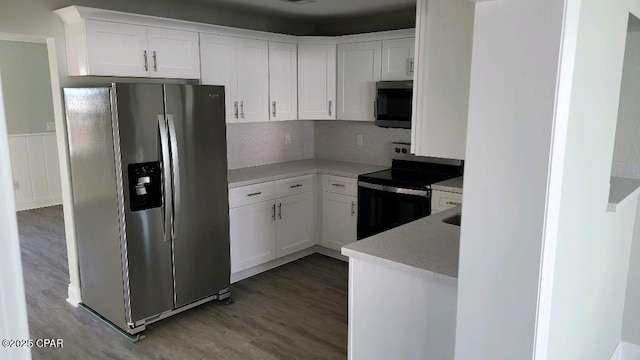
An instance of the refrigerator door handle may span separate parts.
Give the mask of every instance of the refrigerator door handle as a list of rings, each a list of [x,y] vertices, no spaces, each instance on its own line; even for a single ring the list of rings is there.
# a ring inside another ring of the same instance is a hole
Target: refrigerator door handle
[[[170,236],[171,230],[170,226],[171,222],[171,214],[173,206],[171,192],[171,185],[170,156],[168,133],[168,131],[165,119],[163,115],[157,115],[161,146],[162,158],[162,162],[161,160],[163,174],[162,178],[163,188],[163,224],[164,242],[170,240]]]
[[[172,114],[167,114],[167,120],[169,128],[169,135],[171,154],[171,158],[172,164],[171,168],[172,172],[173,196],[173,206],[171,226],[171,234],[174,241],[178,236],[176,229],[177,227],[177,217],[174,215],[180,211],[180,189],[179,154],[177,140],[174,117]]]

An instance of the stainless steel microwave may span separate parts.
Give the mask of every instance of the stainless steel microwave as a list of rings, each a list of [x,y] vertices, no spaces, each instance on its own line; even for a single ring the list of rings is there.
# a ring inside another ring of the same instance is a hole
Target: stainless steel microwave
[[[413,81],[381,81],[376,83],[376,98],[374,106],[375,125],[380,127],[395,128],[411,128],[412,103],[413,89]]]

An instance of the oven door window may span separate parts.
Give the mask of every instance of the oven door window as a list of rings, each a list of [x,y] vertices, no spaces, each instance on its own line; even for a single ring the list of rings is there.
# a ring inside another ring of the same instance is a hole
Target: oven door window
[[[430,196],[421,196],[401,194],[362,187],[358,187],[358,213],[357,236],[358,240],[362,239],[429,215],[431,210],[430,205]]]
[[[406,121],[411,122],[412,96],[412,89],[378,89],[376,109],[376,120]]]

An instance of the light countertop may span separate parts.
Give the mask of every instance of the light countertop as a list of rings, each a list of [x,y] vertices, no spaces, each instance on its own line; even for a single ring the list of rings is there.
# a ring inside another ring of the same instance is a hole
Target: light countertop
[[[434,279],[457,284],[459,253],[460,227],[442,222],[444,218],[460,213],[462,207],[457,207],[429,216],[347,245],[342,248],[342,254],[349,257],[366,261],[388,268],[417,274],[428,279]]]
[[[619,177],[611,177],[610,184],[610,188],[609,201],[607,211],[616,212],[619,206],[625,203],[625,200],[631,198],[631,195],[640,189],[640,179],[627,178]]]
[[[462,193],[463,185],[463,177],[462,176],[451,179],[432,184],[432,189],[435,190],[445,191],[458,193]]]
[[[229,170],[228,175],[229,188],[244,186],[264,182],[317,173],[354,178],[366,173],[387,169],[388,167],[382,166],[356,163],[314,159],[303,160],[279,163]]]

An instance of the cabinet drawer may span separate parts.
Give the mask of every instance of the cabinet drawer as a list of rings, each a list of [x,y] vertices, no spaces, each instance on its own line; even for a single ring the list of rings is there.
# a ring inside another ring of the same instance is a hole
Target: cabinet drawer
[[[274,199],[275,197],[275,192],[274,181],[267,182],[229,189],[229,204],[230,208],[251,204]]]
[[[432,193],[432,214],[449,209],[462,204],[462,194],[449,192],[440,191],[434,190]]]
[[[329,175],[323,175],[323,191],[353,196],[357,196],[357,180],[352,178],[341,177]]]
[[[309,192],[313,190],[313,179],[314,175],[309,175],[301,176],[293,178],[279,180],[275,181],[275,190],[277,198]]]

